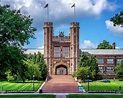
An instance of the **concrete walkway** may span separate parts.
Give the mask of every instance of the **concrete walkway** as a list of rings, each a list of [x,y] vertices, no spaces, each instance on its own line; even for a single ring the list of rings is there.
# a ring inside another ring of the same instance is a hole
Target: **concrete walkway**
[[[66,95],[56,95],[56,98],[66,98]]]

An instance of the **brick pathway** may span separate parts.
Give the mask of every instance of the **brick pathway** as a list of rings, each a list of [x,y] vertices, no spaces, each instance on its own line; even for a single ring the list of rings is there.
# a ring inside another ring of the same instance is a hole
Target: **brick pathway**
[[[77,93],[78,91],[78,86],[77,82],[75,82],[74,78],[70,75],[53,75],[51,76],[50,77],[50,78],[43,87],[42,90],[43,93]]]

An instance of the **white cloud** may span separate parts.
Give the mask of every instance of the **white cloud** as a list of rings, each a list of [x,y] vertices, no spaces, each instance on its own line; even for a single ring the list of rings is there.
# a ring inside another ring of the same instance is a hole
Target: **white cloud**
[[[88,49],[97,48],[97,44],[93,43],[89,40],[84,40],[84,43],[80,45],[80,48],[84,49]]]
[[[2,0],[2,3],[7,4],[9,4],[13,6],[14,9],[16,5],[17,8],[21,8],[19,7],[22,6],[21,9],[21,11],[25,14],[30,15],[32,15],[30,16],[34,18],[34,24],[36,24],[39,28],[39,23],[41,26],[41,22],[47,21],[46,20],[46,13],[47,13],[46,9],[44,9],[45,4],[49,3],[49,13],[50,19],[48,20],[58,23],[68,22],[74,20],[72,19],[73,17],[73,8],[71,8],[71,5],[75,3],[76,5],[76,17],[78,18],[85,15],[88,16],[93,15],[97,16],[101,14],[103,12],[101,11],[108,10],[114,10],[116,7],[116,5],[112,3],[108,2],[108,0]]]
[[[46,20],[47,22],[47,15],[46,17],[47,11],[48,10],[43,7],[48,3],[49,5],[49,21],[55,23],[55,28],[63,29],[63,30],[68,28],[69,27],[68,24],[69,23],[73,20],[73,12],[74,8],[71,8],[71,4],[72,6],[75,2],[76,6],[75,5],[76,16],[77,18],[81,18],[83,16],[97,16],[97,17],[105,10],[114,10],[117,6],[115,4],[111,3],[107,0],[2,0],[1,4],[10,4],[12,9],[19,9],[21,6],[21,12],[26,15],[30,15],[33,19],[33,26],[37,28],[37,32],[39,32],[43,31],[43,24]],[[94,44],[90,42],[89,44],[89,41],[85,41],[83,45],[83,49],[85,47],[92,48],[90,47],[95,48],[95,44]],[[38,44],[37,46],[39,46],[39,43],[38,38],[37,39],[37,43],[35,44]],[[87,43],[88,45],[84,44]],[[57,29],[56,31],[58,31]],[[67,31],[69,31],[68,29]],[[41,42],[40,44],[42,44]]]
[[[113,3],[109,3],[108,0],[94,0],[96,1],[95,4],[92,9],[94,11],[92,12],[98,15],[98,14],[102,14],[100,13],[104,10],[113,10],[117,8],[117,6]]]
[[[116,49],[120,49],[120,47],[116,47]]]
[[[123,27],[120,26],[122,25],[118,25],[114,26],[114,23],[109,20],[107,20],[105,21],[107,29],[109,29],[110,32],[117,36],[122,37],[123,37]]]
[[[98,0],[98,2],[97,0],[95,4],[92,8],[93,13],[97,15],[101,13],[103,10],[108,9],[106,8],[108,4],[110,6],[106,0]]]
[[[44,46],[40,46],[42,47],[38,47],[38,49],[44,49]]]

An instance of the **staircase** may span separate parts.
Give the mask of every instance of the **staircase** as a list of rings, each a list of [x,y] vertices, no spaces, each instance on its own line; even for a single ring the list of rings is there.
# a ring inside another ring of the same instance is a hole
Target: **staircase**
[[[42,90],[43,93],[77,93],[78,91],[78,86],[77,82],[75,82],[74,78],[70,75],[51,75],[48,80],[43,87]]]

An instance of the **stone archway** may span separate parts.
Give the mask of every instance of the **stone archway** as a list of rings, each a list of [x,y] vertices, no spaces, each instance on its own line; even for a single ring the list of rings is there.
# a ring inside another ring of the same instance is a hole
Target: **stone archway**
[[[65,64],[67,63],[60,62],[54,65],[54,74],[57,75],[68,75],[69,73],[69,65]]]
[[[68,74],[68,70],[66,66],[62,65],[60,65],[56,67],[55,72],[56,75],[67,75]]]

